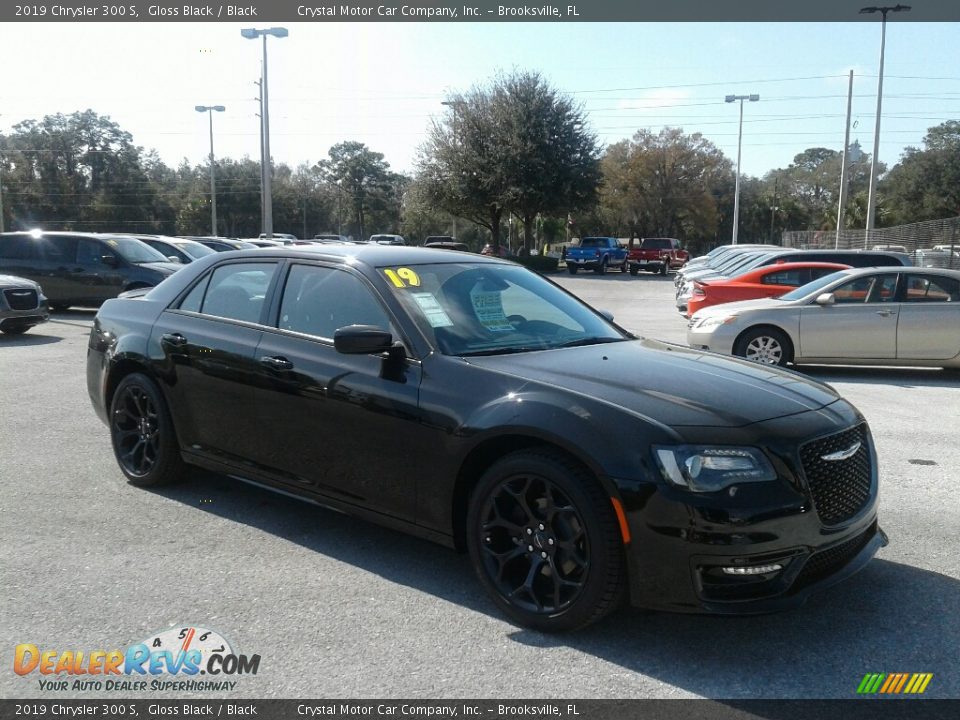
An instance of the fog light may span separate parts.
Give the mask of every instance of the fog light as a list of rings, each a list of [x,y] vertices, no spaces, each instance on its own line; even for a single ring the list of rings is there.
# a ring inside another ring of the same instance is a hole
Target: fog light
[[[760,575],[780,571],[783,565],[777,564],[770,565],[743,567],[722,567],[723,574],[734,575]]]

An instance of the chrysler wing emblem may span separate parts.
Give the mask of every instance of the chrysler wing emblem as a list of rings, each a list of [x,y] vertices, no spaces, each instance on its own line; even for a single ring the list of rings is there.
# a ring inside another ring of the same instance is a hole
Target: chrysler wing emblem
[[[840,461],[848,459],[854,455],[861,448],[861,442],[857,441],[853,445],[846,449],[838,451],[821,456],[821,460],[828,461]]]

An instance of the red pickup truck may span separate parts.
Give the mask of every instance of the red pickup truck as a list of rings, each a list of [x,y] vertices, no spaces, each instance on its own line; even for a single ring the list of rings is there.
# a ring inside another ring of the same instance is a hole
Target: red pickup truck
[[[689,259],[689,253],[681,248],[679,240],[672,238],[644,238],[630,250],[628,256],[629,270],[632,275],[636,275],[642,269],[665,275],[669,269],[677,269],[683,266]]]

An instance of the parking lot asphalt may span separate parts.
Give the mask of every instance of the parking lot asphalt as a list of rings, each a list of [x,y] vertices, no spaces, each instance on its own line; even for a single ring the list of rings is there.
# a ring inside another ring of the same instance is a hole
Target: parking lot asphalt
[[[127,485],[113,458],[107,430],[93,414],[84,384],[84,357],[92,312],[71,310],[18,338],[0,337],[0,613],[0,697],[88,698],[91,693],[41,691],[37,673],[21,678],[11,670],[14,646],[24,642],[59,651],[121,649],[170,627],[200,626],[220,631],[241,653],[261,655],[260,673],[239,678],[234,690],[202,697],[533,698],[852,698],[865,672],[933,672],[925,697],[960,697],[960,623],[960,507],[956,486],[960,473],[960,376],[936,370],[817,367],[802,372],[830,384],[860,408],[872,426],[881,466],[880,522],[892,541],[860,574],[814,597],[803,608],[779,614],[739,618],[673,615],[624,609],[585,631],[551,637],[506,623],[482,591],[464,555],[213,474],[198,472],[187,483],[150,492]],[[672,307],[672,277],[609,275],[557,276],[557,281],[638,334],[683,343],[686,322]],[[115,697],[200,697],[190,692],[150,693],[118,692]]]

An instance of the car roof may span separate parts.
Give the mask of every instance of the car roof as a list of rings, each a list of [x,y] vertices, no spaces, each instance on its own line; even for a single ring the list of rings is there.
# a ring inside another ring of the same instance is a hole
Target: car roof
[[[847,270],[839,271],[850,277],[872,274],[879,272],[890,273],[901,273],[923,275],[938,275],[952,278],[960,280],[960,270],[956,270],[944,268],[921,267],[915,266],[873,266],[875,267],[853,268]]]
[[[403,246],[368,244],[348,245],[326,244],[304,246],[290,246],[279,248],[263,248],[239,252],[236,257],[250,258],[257,256],[266,256],[311,259],[322,259],[342,262],[357,261],[373,267],[396,265],[415,265],[435,263],[461,263],[465,262],[506,265],[514,266],[515,263],[488,256],[472,255],[455,255],[445,250],[414,246]]]

